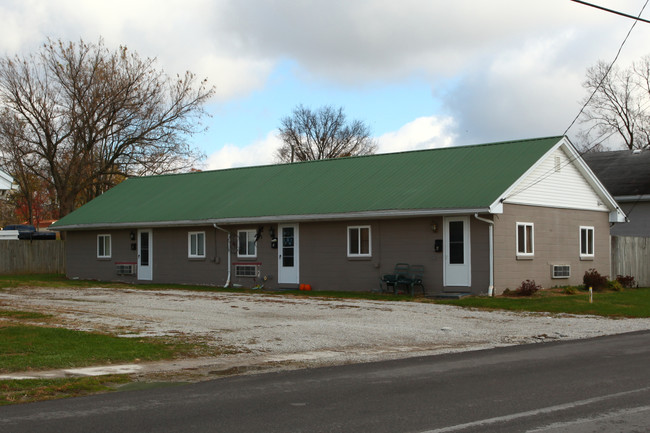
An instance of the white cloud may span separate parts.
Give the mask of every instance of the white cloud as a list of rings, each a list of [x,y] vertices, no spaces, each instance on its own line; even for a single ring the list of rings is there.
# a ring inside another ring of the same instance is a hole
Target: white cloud
[[[387,153],[432,148],[448,147],[452,145],[454,141],[454,136],[451,131],[454,124],[453,119],[449,117],[440,118],[435,116],[417,118],[403,126],[397,131],[385,133],[376,139],[378,144],[378,153]]]
[[[353,84],[365,83],[369,80],[388,80],[408,76],[414,73],[424,73],[434,78],[456,74],[471,66],[477,57],[491,57],[503,50],[573,29],[592,40],[592,46],[573,50],[573,57],[583,57],[602,47],[601,42],[612,40],[612,33],[619,28],[628,29],[628,21],[614,19],[607,13],[594,13],[584,6],[562,0],[530,1],[494,0],[486,3],[473,0],[438,1],[405,0],[399,1],[355,1],[335,0],[297,3],[293,0],[261,1],[252,7],[250,2],[232,1],[225,3],[217,18],[219,31],[237,39],[246,52],[277,58],[288,57],[294,59],[313,76]],[[639,8],[636,1],[618,1],[617,8]]]
[[[3,25],[0,29],[0,51],[9,54],[25,53],[34,50],[48,38],[75,41],[83,39],[87,42],[96,42],[101,36],[110,49],[124,45],[144,58],[158,58],[158,67],[165,70],[169,75],[182,74],[187,70],[193,71],[199,79],[208,78],[208,82],[216,87],[216,100],[225,100],[245,95],[264,86],[266,79],[273,67],[275,61],[255,53],[248,53],[242,50],[238,35],[230,35],[214,31],[214,17],[220,15],[220,2],[211,0],[137,0],[114,0],[110,2],[71,0],[29,0],[25,1],[10,1],[8,5],[0,5],[0,14],[3,18]]]
[[[215,152],[208,156],[205,164],[207,170],[211,170],[240,167],[272,164],[275,160],[275,151],[281,145],[281,141],[277,135],[275,130],[268,133],[264,139],[256,141],[244,147],[239,147],[232,144],[227,144]]]
[[[462,143],[562,132],[583,97],[581,85],[586,68],[600,59],[610,60],[630,27],[631,20],[564,0],[527,1],[493,0],[489,2],[433,0],[372,1],[318,0],[308,2],[253,0],[114,0],[107,2],[80,0],[2,0],[0,7],[3,24],[0,28],[0,52],[11,54],[36,48],[46,37],[92,41],[102,36],[110,47],[124,44],[144,57],[155,57],[170,75],[190,70],[217,87],[216,100],[225,101],[244,97],[268,85],[269,75],[282,60],[294,62],[299,77],[339,89],[379,86],[414,77],[428,80],[434,90],[452,80],[458,85],[444,96],[446,115],[454,117]],[[650,26],[637,25],[620,60],[624,62],[646,55]],[[635,15],[641,6],[637,0],[617,0],[615,8]],[[387,145],[397,149],[404,145]]]
[[[569,67],[557,61],[558,51],[563,51],[572,35],[567,34],[531,41],[519,47],[504,51],[497,56],[484,60],[461,79],[454,89],[443,97],[449,110],[457,121],[457,131],[460,141],[464,143],[483,141],[502,140],[562,134],[578,111],[584,93],[582,88],[583,70]]]
[[[0,7],[4,19],[0,49],[11,51],[43,41],[46,37],[95,40],[102,34],[110,45],[125,44],[147,57],[157,57],[170,73],[182,72],[189,69],[224,89],[222,96],[240,95],[258,88],[279,59],[294,59],[309,76],[355,84],[397,79],[423,72],[432,78],[453,76],[474,65],[476,57],[491,57],[506,49],[571,30],[576,32],[576,38],[591,41],[591,45],[582,44],[562,59],[593,57],[593,53],[622,39],[621,29],[627,30],[630,21],[563,0],[547,0],[543,2],[496,0],[483,4],[474,0],[438,1],[403,0],[399,1],[350,1],[338,0],[299,2],[288,0],[267,1],[203,0],[114,0],[110,2],[74,0],[10,0]],[[617,1],[617,9],[632,11],[638,7],[637,1]]]
[[[216,90],[215,95],[217,100],[224,101],[238,97],[263,87],[267,76],[272,69],[273,64],[269,61],[249,59],[225,56],[219,56],[207,54],[198,59],[196,70],[192,70],[199,78],[208,77],[210,84],[214,85]]]

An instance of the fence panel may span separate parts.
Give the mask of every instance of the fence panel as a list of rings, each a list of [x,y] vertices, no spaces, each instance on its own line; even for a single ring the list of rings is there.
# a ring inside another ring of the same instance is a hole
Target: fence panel
[[[25,273],[65,273],[65,245],[64,241],[58,240],[40,240],[36,241],[20,240],[0,240],[0,274]]]
[[[612,279],[619,275],[629,275],[634,276],[637,283],[640,287],[650,287],[650,237],[645,237],[612,236],[611,240],[612,250]]]

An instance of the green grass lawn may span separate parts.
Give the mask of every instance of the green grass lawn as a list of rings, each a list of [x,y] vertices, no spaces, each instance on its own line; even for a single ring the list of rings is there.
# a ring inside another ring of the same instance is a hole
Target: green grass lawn
[[[0,326],[0,373],[41,369],[50,369],[67,368],[128,362],[132,362],[136,359],[149,360],[167,359],[174,357],[174,347],[167,344],[139,339],[122,338],[105,335],[65,329],[23,325]]]
[[[572,295],[559,294],[555,291],[541,291],[537,295],[529,297],[469,297],[456,300],[445,300],[435,301],[438,303],[476,308],[558,313],[579,314],[589,314],[613,317],[645,318],[650,317],[650,288],[641,288],[637,289],[629,289],[619,292],[598,292],[593,295],[594,303],[589,303],[589,292],[581,291]]]
[[[48,323],[56,322],[55,316],[34,312],[1,309],[0,314],[0,373],[25,372],[52,369],[58,369],[153,360],[169,359],[177,356],[215,355],[219,350],[190,342],[174,342],[160,339],[146,338],[122,338],[108,335],[71,330],[57,327],[47,327]],[[132,381],[128,375],[108,375],[110,376],[46,379],[0,380],[0,405],[11,404],[85,395],[113,390],[118,385]],[[41,277],[37,278],[26,278],[21,280],[35,286],[50,279]],[[33,325],[34,321],[38,322],[39,326]]]
[[[175,343],[149,338],[123,338],[100,334],[56,328],[23,324],[22,321],[38,319],[48,321],[52,316],[30,312],[6,310],[0,310],[0,318],[7,319],[0,322],[0,373],[25,372],[40,370],[68,368],[152,360],[168,359],[178,356],[193,356],[207,349],[201,345],[186,343]],[[78,396],[114,390],[118,385],[133,381],[128,375],[108,375],[106,376],[69,378],[9,380],[0,380],[0,406],[4,405]],[[210,354],[214,354],[213,348]]]

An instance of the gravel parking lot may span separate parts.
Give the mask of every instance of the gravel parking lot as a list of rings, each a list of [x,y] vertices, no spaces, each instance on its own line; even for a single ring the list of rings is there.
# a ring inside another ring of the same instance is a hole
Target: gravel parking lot
[[[245,294],[164,290],[143,290],[99,288],[19,288],[0,291],[0,307],[54,314],[64,326],[77,329],[109,332],[129,337],[150,336],[178,336],[195,339],[216,346],[229,348],[232,353],[218,358],[157,363],[148,366],[150,370],[206,369],[213,372],[248,366],[302,366],[328,365],[487,348],[525,343],[584,338],[640,330],[650,329],[650,319],[609,319],[601,317],[472,310],[428,303],[343,300],[259,293]]]

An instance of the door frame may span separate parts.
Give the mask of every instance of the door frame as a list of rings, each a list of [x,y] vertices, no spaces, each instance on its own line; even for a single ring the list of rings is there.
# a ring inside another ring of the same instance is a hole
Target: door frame
[[[471,287],[471,247],[470,224],[470,216],[443,217],[443,248],[444,252],[443,271],[443,287]],[[463,225],[464,262],[462,265],[450,263],[449,232],[449,222],[462,221]]]
[[[145,280],[149,281],[153,279],[153,233],[152,229],[138,229],[137,236],[137,280]],[[141,233],[148,233],[148,265],[144,266],[141,263]]]
[[[300,275],[299,258],[299,226],[296,222],[295,224],[278,224],[278,284],[298,284],[300,280],[299,275]],[[294,266],[295,270],[291,272],[286,271],[286,267],[282,266],[283,240],[283,228],[287,227],[292,227],[294,230]]]

